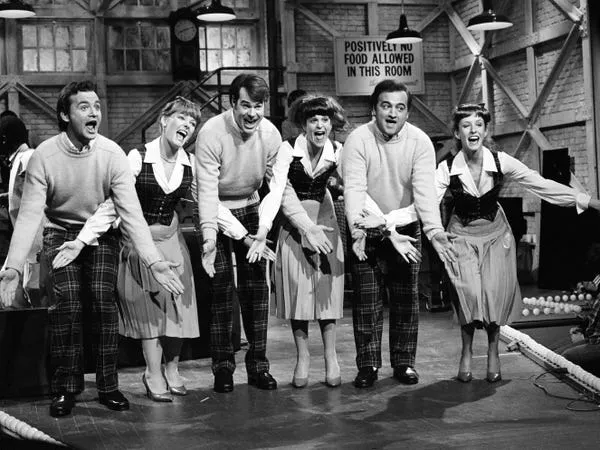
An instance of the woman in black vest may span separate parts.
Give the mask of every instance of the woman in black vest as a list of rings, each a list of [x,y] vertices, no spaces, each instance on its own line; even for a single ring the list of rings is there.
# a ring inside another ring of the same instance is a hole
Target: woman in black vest
[[[458,295],[457,312],[461,326],[462,351],[457,380],[464,382],[471,381],[472,343],[475,328],[483,328],[487,331],[489,344],[487,358],[487,380],[492,383],[501,380],[500,361],[498,351],[499,327],[507,323],[513,306],[521,295],[517,278],[515,241],[505,215],[497,200],[504,180],[517,182],[531,192],[544,200],[560,206],[577,206],[579,211],[591,207],[599,210],[600,202],[586,194],[543,177],[506,153],[489,150],[484,145],[491,117],[484,105],[469,104],[457,106],[453,115],[453,128],[459,152],[452,158],[439,164],[436,174],[438,196],[440,202],[448,188],[455,200],[447,230],[456,235],[454,246],[458,256],[454,262],[445,261],[446,269]]]
[[[149,398],[155,401],[166,402],[172,401],[172,395],[185,395],[187,391],[178,371],[179,355],[183,338],[199,337],[199,332],[193,274],[189,255],[175,210],[177,204],[187,195],[193,180],[194,163],[183,147],[191,139],[200,120],[200,109],[196,104],[182,97],[178,97],[163,108],[158,119],[160,136],[139,149],[133,149],[127,154],[136,180],[136,188],[145,218],[149,225],[154,240],[164,260],[180,262],[176,269],[185,288],[183,295],[174,296],[163,289],[154,281],[148,268],[143,264],[126,236],[120,257],[118,289],[120,320],[120,334],[132,338],[141,339],[146,368],[142,378]],[[165,362],[164,373],[162,369],[163,358]]]
[[[297,351],[297,361],[293,376],[292,384],[299,388],[307,385],[310,359],[308,341],[308,323],[312,320],[319,320],[324,347],[326,384],[331,387],[340,386],[341,380],[335,345],[336,322],[343,314],[344,276],[344,259],[343,248],[332,199],[327,187],[328,179],[336,172],[341,145],[328,139],[334,125],[345,123],[342,107],[331,97],[307,96],[295,103],[289,117],[304,131],[301,135],[284,142],[280,148],[273,171],[271,196],[284,190],[281,206],[282,220],[278,231],[277,256],[273,271],[276,313],[277,317],[290,320]]]

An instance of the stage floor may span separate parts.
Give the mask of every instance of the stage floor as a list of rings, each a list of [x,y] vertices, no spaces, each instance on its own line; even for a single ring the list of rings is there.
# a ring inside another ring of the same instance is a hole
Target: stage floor
[[[356,373],[351,311],[347,309],[338,329],[338,349],[343,381],[341,388],[331,389],[323,385],[324,373],[319,327],[313,323],[310,328],[312,359],[309,387],[295,390],[290,384],[294,363],[295,350],[288,322],[270,319],[268,355],[271,361],[271,372],[279,382],[279,389],[270,392],[260,391],[247,385],[243,363],[244,349],[235,355],[239,365],[235,375],[236,388],[231,394],[218,394],[212,391],[212,378],[209,359],[186,361],[181,364],[181,371],[191,392],[187,397],[178,398],[171,404],[154,403],[145,397],[141,380],[142,368],[127,368],[119,372],[121,388],[131,401],[131,410],[123,413],[111,412],[97,402],[93,375],[86,375],[86,390],[81,396],[71,416],[55,420],[48,415],[49,398],[0,399],[0,409],[74,448],[83,449],[304,449],[487,448],[568,448],[576,444],[579,449],[597,448],[599,436],[598,425],[600,410],[596,405],[560,399],[547,395],[533,384],[536,378],[554,394],[578,399],[579,394],[518,352],[507,352],[505,343],[500,343],[503,381],[493,385],[486,382],[486,340],[483,332],[477,331],[475,339],[474,381],[466,385],[455,381],[460,349],[460,329],[451,311],[433,313],[422,310],[416,367],[421,377],[419,385],[402,386],[393,379],[389,364],[386,320],[384,330],[384,366],[374,387],[360,390],[353,387],[352,381]],[[34,448],[28,443],[21,447],[0,437],[0,448]],[[597,411],[592,414],[569,410],[568,406]]]

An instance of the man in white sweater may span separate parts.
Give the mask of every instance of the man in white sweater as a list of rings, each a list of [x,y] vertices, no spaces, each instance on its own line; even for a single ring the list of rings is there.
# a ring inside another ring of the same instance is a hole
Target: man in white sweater
[[[102,117],[99,99],[91,82],[71,82],[61,90],[57,105],[57,119],[61,133],[43,142],[32,155],[29,162],[20,209],[4,269],[0,273],[0,298],[3,308],[12,306],[17,285],[28,253],[45,213],[47,220],[44,231],[43,250],[45,260],[50,262],[69,245],[77,246],[78,256],[69,264],[49,271],[54,295],[49,309],[51,393],[50,414],[55,417],[69,415],[75,403],[75,396],[84,390],[81,337],[83,300],[90,302],[94,319],[93,327],[98,346],[96,377],[100,403],[113,410],[120,411],[130,408],[128,401],[118,389],[117,362],[118,346],[118,316],[115,295],[117,276],[119,237],[113,229],[92,242],[81,232],[84,224],[109,197],[113,198],[116,209],[141,258],[150,268],[155,278],[168,290],[176,294],[181,293],[183,286],[171,268],[174,264],[162,260],[153,242],[134,187],[134,179],[123,151],[117,144],[98,133]]]
[[[393,80],[384,80],[376,86],[370,100],[374,120],[355,129],[347,138],[342,155],[345,209],[352,237],[355,256],[352,261],[354,286],[353,321],[357,355],[356,360],[359,371],[354,383],[359,388],[371,387],[377,378],[377,371],[381,366],[381,342],[383,326],[383,309],[382,294],[387,290],[389,297],[390,357],[395,379],[406,384],[418,383],[418,374],[414,368],[416,352],[419,307],[418,298],[418,278],[420,255],[420,228],[418,220],[422,220],[424,232],[443,257],[452,258],[453,252],[448,236],[442,227],[435,188],[435,154],[432,142],[424,132],[407,122],[411,99],[410,93],[405,85]],[[365,221],[367,193],[382,211],[381,228],[375,229],[361,226]],[[403,258],[398,249],[399,234],[410,235],[417,250]],[[414,203],[412,223],[401,227],[397,220],[400,212]]]
[[[236,367],[232,339],[233,300],[236,287],[249,347],[245,358],[249,384],[265,390],[276,389],[277,383],[269,372],[269,362],[266,356],[266,345],[268,318],[268,290],[264,257],[267,233],[270,229],[279,204],[259,205],[259,190],[265,177],[270,180],[275,159],[282,140],[279,132],[271,122],[264,118],[264,109],[269,93],[265,80],[253,74],[241,74],[234,79],[230,88],[231,109],[207,121],[198,134],[195,150],[197,165],[198,204],[200,225],[203,241],[203,266],[212,279],[210,342],[215,391],[222,393],[233,391],[233,373]],[[218,231],[218,209],[227,207],[255,241],[248,250],[243,243],[244,234],[235,240]],[[232,251],[238,268],[233,268]],[[233,284],[237,274],[237,286]]]

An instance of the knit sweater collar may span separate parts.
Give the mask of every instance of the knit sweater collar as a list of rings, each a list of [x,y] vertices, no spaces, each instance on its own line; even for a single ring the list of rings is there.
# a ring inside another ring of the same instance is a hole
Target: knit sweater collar
[[[400,131],[389,139],[386,139],[384,135],[377,126],[375,119],[373,119],[368,125],[372,133],[378,141],[384,144],[391,144],[396,143],[406,138],[410,124],[406,121]]]

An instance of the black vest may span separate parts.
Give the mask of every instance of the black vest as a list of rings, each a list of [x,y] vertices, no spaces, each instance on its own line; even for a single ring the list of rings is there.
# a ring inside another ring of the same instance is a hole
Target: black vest
[[[485,219],[493,222],[499,207],[498,201],[499,193],[503,183],[503,176],[500,165],[497,152],[492,152],[497,170],[493,175],[494,187],[479,198],[469,194],[465,191],[458,175],[450,176],[450,181],[449,188],[454,200],[454,213],[460,220],[464,226],[477,219]],[[454,158],[449,158],[447,162],[449,172],[451,172],[452,165]]]
[[[303,157],[293,157],[293,161],[289,164],[288,179],[293,187],[300,201],[309,199],[321,202],[323,201],[327,187],[328,180],[335,170],[337,166],[335,164],[314,178],[312,178],[307,174],[301,161]],[[287,140],[293,149],[296,138]]]
[[[159,185],[153,173],[152,164],[144,162],[146,151],[145,146],[143,150],[139,150],[142,160],[142,168],[137,178],[135,187],[140,201],[144,216],[148,224],[151,225],[158,222],[163,225],[170,225],[172,221],[176,206],[180,199],[185,197],[193,179],[192,170],[191,166],[184,166],[183,178],[179,187],[174,191],[166,195]]]

